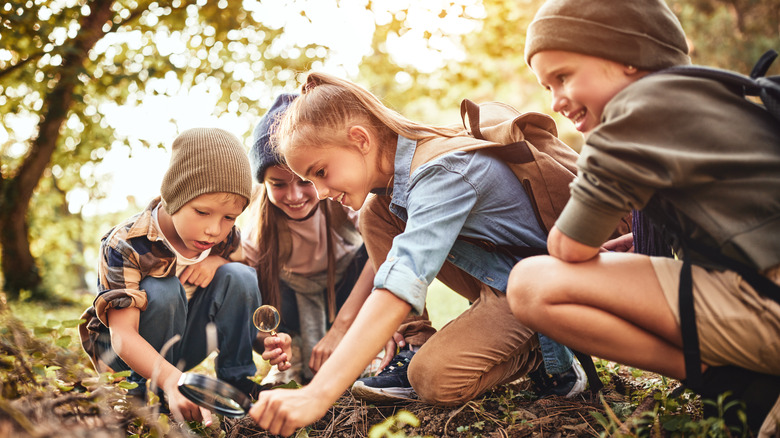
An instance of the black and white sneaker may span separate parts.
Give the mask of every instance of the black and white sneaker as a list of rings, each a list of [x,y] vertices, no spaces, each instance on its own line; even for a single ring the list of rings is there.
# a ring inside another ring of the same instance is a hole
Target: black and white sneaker
[[[378,375],[359,379],[352,385],[351,390],[353,397],[366,401],[376,402],[406,400],[415,398],[415,394],[409,382],[407,375],[407,371],[409,363],[414,354],[411,350],[406,349],[400,351],[382,371]]]
[[[577,359],[573,359],[572,367],[569,370],[559,374],[547,374],[544,370],[544,364],[540,365],[535,371],[529,374],[535,386],[535,391],[540,398],[544,398],[556,396],[571,398],[583,392],[586,388],[588,381],[586,374],[582,366]]]

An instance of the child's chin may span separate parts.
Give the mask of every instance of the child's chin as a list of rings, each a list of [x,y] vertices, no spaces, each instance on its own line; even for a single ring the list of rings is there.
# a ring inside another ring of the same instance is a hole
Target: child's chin
[[[285,212],[289,218],[297,220],[305,218],[310,215],[313,209],[314,208],[305,208],[307,209],[289,210],[285,211]]]

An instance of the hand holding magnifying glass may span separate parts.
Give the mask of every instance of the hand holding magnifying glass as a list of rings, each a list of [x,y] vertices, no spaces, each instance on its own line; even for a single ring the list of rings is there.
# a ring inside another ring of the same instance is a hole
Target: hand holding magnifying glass
[[[263,305],[256,309],[253,315],[253,322],[256,328],[260,331],[269,334],[272,338],[277,336],[276,328],[277,329],[280,323],[280,315],[277,309],[269,305]],[[286,360],[277,365],[282,370],[290,367],[290,362]],[[268,360],[265,353],[263,357]]]
[[[195,404],[227,417],[242,417],[246,415],[251,407],[252,401],[248,396],[233,386],[216,378],[194,373],[183,373],[178,383],[179,392]],[[280,322],[280,315],[277,309],[269,305],[263,305],[256,310],[253,315],[253,324],[261,331],[276,337],[276,329]],[[283,364],[289,364],[286,360]]]

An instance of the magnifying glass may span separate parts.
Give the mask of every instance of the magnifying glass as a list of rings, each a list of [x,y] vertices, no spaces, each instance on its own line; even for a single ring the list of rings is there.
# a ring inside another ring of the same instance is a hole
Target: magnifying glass
[[[252,405],[252,401],[248,396],[233,386],[225,382],[215,378],[195,373],[183,373],[180,378],[178,384],[179,392],[195,404],[227,417],[236,418],[246,416]]]
[[[277,336],[276,330],[279,326],[281,317],[279,311],[274,307],[270,305],[263,305],[258,307],[253,314],[253,322],[255,326],[259,331],[268,333],[272,336]],[[289,364],[286,360],[283,364]]]
[[[258,307],[253,314],[253,323],[257,329],[263,332],[268,333],[272,336],[276,336],[276,330],[280,323],[280,315],[277,309],[270,305],[263,305]]]
[[[245,416],[248,412],[252,405],[251,399],[244,393],[228,383],[212,377],[194,373],[183,373],[178,382],[178,388],[180,393],[192,402],[213,412],[228,417],[236,418]],[[253,317],[253,323],[259,330],[275,336],[275,331],[280,322],[280,314],[274,306],[264,305],[255,310]]]

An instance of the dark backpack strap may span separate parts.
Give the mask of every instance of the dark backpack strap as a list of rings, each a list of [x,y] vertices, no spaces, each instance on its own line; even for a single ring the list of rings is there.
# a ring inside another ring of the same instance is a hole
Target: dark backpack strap
[[[711,67],[695,66],[676,66],[661,70],[655,73],[668,73],[713,79],[723,84],[734,92],[742,96],[756,96],[760,98],[766,109],[775,119],[780,120],[780,76],[764,77],[769,68],[778,55],[777,51],[769,50],[758,60],[751,72],[750,77],[735,72]]]
[[[594,394],[600,391],[604,386],[599,377],[591,356],[573,349],[572,352],[580,362],[586,374],[590,387],[590,391]]]
[[[700,243],[695,241],[685,241],[686,249],[692,250],[696,253],[704,256],[718,265],[726,269],[736,272],[756,290],[760,294],[780,303],[780,286],[762,274],[754,267],[748,265],[723,254],[718,249]]]
[[[770,49],[762,55],[756,63],[751,71],[750,76],[752,78],[757,78],[766,76],[766,74],[774,61],[777,58],[778,54],[775,50]]]
[[[685,250],[683,264],[680,275],[679,282],[678,299],[680,318],[681,333],[683,345],[683,353],[686,376],[685,381],[685,385],[695,391],[700,391],[702,387],[701,360],[698,334],[696,324],[694,302],[692,290],[692,269],[689,256]]]

